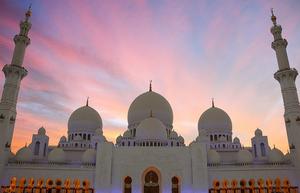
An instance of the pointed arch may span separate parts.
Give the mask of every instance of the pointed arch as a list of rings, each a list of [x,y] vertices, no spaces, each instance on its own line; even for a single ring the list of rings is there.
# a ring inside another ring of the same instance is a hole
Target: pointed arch
[[[150,167],[145,170],[144,171],[142,175],[142,193],[161,193],[161,175],[160,171],[156,168],[154,167]]]
[[[132,193],[132,178],[130,176],[126,176],[124,179],[123,193]]]
[[[172,193],[180,193],[180,181],[178,177],[177,176],[173,176],[171,180],[172,184]]]
[[[34,149],[34,155],[39,155],[40,147],[40,143],[38,140],[35,144]]]

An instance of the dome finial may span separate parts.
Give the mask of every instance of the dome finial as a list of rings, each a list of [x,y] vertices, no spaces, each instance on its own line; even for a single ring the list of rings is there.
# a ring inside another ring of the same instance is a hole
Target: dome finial
[[[214,98],[212,98],[212,107],[214,108],[215,107],[214,102]]]
[[[150,80],[149,88],[149,92],[153,91],[152,90],[152,80]]]
[[[28,20],[32,14],[31,10],[32,4],[30,4],[26,13],[25,14],[25,18],[27,22]]]
[[[89,106],[89,97],[87,97],[86,106]]]
[[[273,23],[275,27],[277,24],[276,19],[276,15],[275,17],[273,8],[271,8],[271,12],[272,16],[271,15],[271,20]]]

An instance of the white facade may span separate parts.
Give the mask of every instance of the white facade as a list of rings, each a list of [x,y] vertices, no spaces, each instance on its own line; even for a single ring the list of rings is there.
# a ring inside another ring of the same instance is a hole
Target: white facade
[[[286,51],[287,41],[281,38],[281,28],[276,22],[276,17],[272,14],[272,19],[274,26],[270,29],[275,38],[272,46],[276,52],[279,68],[275,75],[281,86],[285,109],[285,119],[290,149],[290,153],[285,155],[278,149],[269,147],[268,137],[258,128],[253,135],[251,147],[242,147],[240,140],[236,138],[232,139],[232,123],[228,114],[214,104],[199,117],[198,130],[199,134],[192,143],[186,145],[183,137],[178,134],[173,127],[173,114],[171,106],[164,97],[150,89],[133,100],[128,112],[128,128],[116,140],[116,144],[107,141],[102,131],[102,120],[98,112],[87,104],[79,108],[72,113],[68,122],[68,137],[62,136],[57,146],[49,146],[49,138],[44,127],[40,128],[33,136],[31,144],[22,148],[14,155],[10,152],[11,137],[13,132],[17,100],[20,82],[27,72],[22,66],[25,49],[29,43],[28,32],[31,25],[29,20],[31,13],[30,9],[26,14],[25,20],[21,22],[19,34],[15,38],[16,45],[12,63],[3,67],[6,78],[0,106],[0,128],[4,133],[0,138],[1,145],[0,152],[0,174],[1,184],[8,184],[11,177],[24,177],[62,179],[72,179],[89,180],[97,193],[111,193],[124,192],[124,188],[131,188],[131,192],[142,192],[149,187],[156,188],[153,192],[162,193],[171,193],[176,186],[181,193],[195,193],[206,192],[212,185],[214,180],[232,179],[241,180],[276,178],[288,179],[293,186],[300,186],[300,110],[295,82],[298,70],[289,67]]]

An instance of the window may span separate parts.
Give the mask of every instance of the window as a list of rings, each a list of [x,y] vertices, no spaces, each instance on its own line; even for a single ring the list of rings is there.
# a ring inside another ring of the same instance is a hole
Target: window
[[[261,143],[260,146],[261,150],[261,154],[263,157],[266,156],[265,144],[263,143]]]
[[[256,144],[253,145],[254,150],[254,154],[256,158],[257,157],[257,153]]]
[[[86,140],[86,134],[83,134],[83,139]]]
[[[34,153],[34,155],[39,155],[40,147],[40,143],[38,140],[35,144]]]
[[[217,141],[217,135],[214,135],[214,141]]]
[[[172,181],[172,193],[179,193],[179,188],[180,190],[179,185],[179,181],[177,177],[173,177],[171,181]]]
[[[91,138],[91,135],[89,133],[88,135],[88,140],[92,139]]]
[[[43,156],[46,156],[46,152],[47,144],[45,143],[44,145]]]
[[[213,135],[210,135],[210,141],[213,141]]]
[[[124,193],[132,193],[132,186],[131,188],[132,178],[128,176],[124,179]]]

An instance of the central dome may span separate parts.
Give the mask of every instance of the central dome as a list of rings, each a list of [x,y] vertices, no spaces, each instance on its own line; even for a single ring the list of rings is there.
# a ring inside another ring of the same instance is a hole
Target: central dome
[[[97,129],[102,129],[102,120],[98,112],[94,109],[87,105],[79,108],[72,113],[68,121],[68,132],[84,132],[88,131],[89,132],[93,132]]]
[[[214,131],[222,132],[226,131],[231,132],[232,130],[232,123],[230,118],[227,113],[223,110],[219,108],[213,106],[204,112],[199,119],[198,124],[198,129],[199,131],[203,129],[207,131]]]
[[[171,107],[169,103],[164,97],[157,93],[152,91],[149,91],[144,93],[140,95],[134,100],[130,106],[128,113],[128,121],[129,127],[133,125],[138,124],[143,120],[149,117],[150,112],[152,111],[153,117],[154,117],[160,120],[164,124],[168,127],[172,127],[173,119],[173,112]]]
[[[140,140],[166,140],[167,138],[167,134],[166,129],[163,123],[158,119],[153,117],[148,117],[150,118],[147,118],[142,121],[141,122],[137,128],[136,134],[136,138]]]

